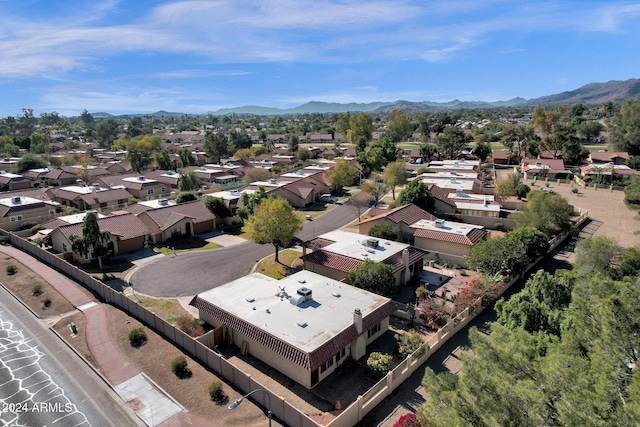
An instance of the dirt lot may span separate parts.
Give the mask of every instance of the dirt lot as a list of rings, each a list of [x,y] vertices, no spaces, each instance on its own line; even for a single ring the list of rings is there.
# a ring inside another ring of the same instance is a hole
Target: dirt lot
[[[26,305],[40,317],[44,318],[58,316],[73,311],[74,307],[50,285],[38,275],[11,257],[3,253],[0,253],[0,281],[15,295]],[[15,265],[17,268],[17,272],[10,276],[5,269],[10,265]],[[47,309],[43,302],[47,300],[51,301]],[[40,293],[34,293],[38,286],[40,289]]]

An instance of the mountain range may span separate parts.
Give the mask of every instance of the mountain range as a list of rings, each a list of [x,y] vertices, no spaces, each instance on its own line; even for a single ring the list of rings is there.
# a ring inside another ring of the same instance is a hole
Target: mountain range
[[[611,81],[603,83],[590,83],[574,90],[527,100],[519,97],[504,101],[489,102],[481,101],[465,101],[455,100],[447,102],[412,101],[400,100],[393,102],[352,103],[332,103],[313,101],[294,108],[285,109],[257,106],[245,106],[233,108],[225,108],[207,113],[214,115],[242,114],[259,115],[280,115],[314,113],[367,112],[382,113],[394,110],[402,110],[408,112],[433,111],[461,109],[475,109],[486,108],[548,106],[571,105],[579,103],[587,105],[600,105],[606,102],[622,103],[629,99],[640,101],[640,79],[629,79],[622,81]],[[148,115],[169,117],[186,115],[184,113],[175,113],[163,111],[149,114],[132,114],[117,117],[138,116]],[[104,118],[111,117],[109,113],[92,113],[95,118]]]

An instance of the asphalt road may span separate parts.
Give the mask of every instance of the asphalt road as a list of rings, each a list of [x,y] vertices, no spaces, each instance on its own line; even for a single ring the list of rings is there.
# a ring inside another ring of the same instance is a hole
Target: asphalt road
[[[121,405],[124,405],[103,381],[40,321],[34,318],[32,314],[8,294],[4,288],[0,288],[0,425],[14,426],[21,425],[33,427],[51,425],[72,426],[138,426],[139,424],[129,417]]]
[[[248,274],[257,261],[273,253],[274,249],[272,245],[259,245],[252,242],[246,242],[238,245],[213,250],[184,252],[174,256],[166,256],[138,268],[131,277],[130,281],[134,286],[134,290],[150,296],[165,297],[191,296],[240,278]],[[340,228],[356,219],[357,215],[354,209],[348,205],[340,205],[311,221],[305,222],[303,230],[296,236],[301,240],[307,240],[324,233]]]

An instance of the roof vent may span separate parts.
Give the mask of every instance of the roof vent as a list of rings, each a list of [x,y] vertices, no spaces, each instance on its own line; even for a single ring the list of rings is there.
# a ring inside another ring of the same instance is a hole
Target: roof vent
[[[443,219],[437,219],[435,222],[435,227],[440,228],[444,228],[445,224],[445,220]]]
[[[341,297],[341,294],[337,291],[333,291],[331,295],[337,298]]]
[[[289,299],[290,304],[292,304],[296,306],[298,306],[304,302],[305,301],[305,297],[301,295],[292,295]]]
[[[299,321],[295,323],[299,326],[299,327],[304,328],[308,326],[307,322],[305,321]]]
[[[457,190],[456,188],[456,195],[459,196],[464,196],[464,193],[462,189],[458,188]]]
[[[254,302],[255,300],[255,298],[251,297],[247,297],[245,300],[250,303]]]
[[[276,179],[272,178],[268,180],[269,184],[273,184],[273,185],[277,184],[277,183]]]
[[[457,183],[457,179],[455,177],[451,177],[453,178],[450,178],[450,182],[453,183]]]

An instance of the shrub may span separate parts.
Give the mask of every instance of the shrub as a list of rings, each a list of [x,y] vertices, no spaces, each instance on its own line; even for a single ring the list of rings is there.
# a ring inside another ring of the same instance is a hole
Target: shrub
[[[193,201],[198,199],[196,195],[194,193],[190,192],[182,192],[180,193],[179,193],[175,200],[177,205],[178,204],[184,203],[186,202]]]
[[[16,265],[11,264],[6,267],[6,272],[8,275],[12,275],[16,273],[17,271],[18,270]]]
[[[367,365],[370,370],[372,375],[376,378],[382,378],[389,372],[393,358],[391,355],[383,353],[377,352],[372,352],[369,357],[367,361]]]
[[[35,222],[31,221],[25,221],[20,224],[20,231],[30,229],[36,226],[37,225]]]
[[[421,334],[414,330],[412,330],[407,333],[397,334],[396,333],[395,338],[398,344],[398,352],[401,358],[404,359],[415,352],[423,346],[424,340]],[[420,357],[424,352],[420,352],[416,357]]]
[[[389,224],[376,224],[369,230],[368,234],[369,236],[388,240],[395,241],[401,241],[401,231],[399,227],[393,226]]]
[[[50,308],[52,302],[50,298],[48,298],[48,297],[43,300],[42,299],[43,309],[47,309]]]
[[[5,245],[9,242],[9,240],[8,236],[0,235],[0,244]]]
[[[211,400],[219,403],[223,403],[228,400],[228,396],[224,393],[223,388],[223,384],[220,380],[216,380],[211,383],[208,390]]]
[[[42,285],[38,284],[34,286],[33,285],[32,292],[33,296],[38,296],[42,294]]]
[[[180,379],[189,378],[192,374],[191,370],[187,367],[187,360],[185,356],[179,356],[172,360],[171,365],[171,369],[174,374]]]
[[[140,201],[137,198],[133,197],[129,197],[128,200],[128,205],[133,205],[138,203]]]
[[[137,348],[144,344],[147,340],[147,336],[145,331],[143,328],[139,327],[140,328],[135,328],[130,331],[129,336],[130,345]]]
[[[33,226],[30,231],[32,235],[37,233],[38,231],[42,229],[42,226],[39,224],[37,224]]]
[[[192,337],[196,337],[200,336],[204,334],[204,330],[198,319],[195,319],[189,316],[182,316],[177,319],[177,326],[184,332]]]
[[[420,318],[424,320],[425,325],[431,329],[436,330],[445,325],[449,319],[449,314],[444,301],[438,300],[434,298],[428,298],[419,302],[418,309],[420,314]]]
[[[573,188],[572,188],[571,192],[575,194],[579,193],[579,189],[575,187]]]
[[[415,293],[418,300],[423,300],[425,299],[429,296],[430,292],[424,287],[421,286],[416,289]]]
[[[415,413],[410,413],[402,416],[394,423],[393,427],[421,427],[420,421],[418,419]]]
[[[527,194],[531,191],[530,187],[523,183],[519,184],[515,187],[515,193],[518,198],[519,199],[526,198]]]

